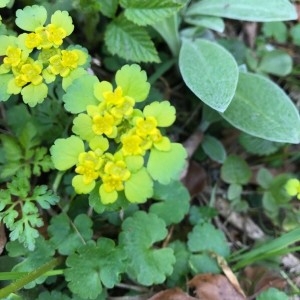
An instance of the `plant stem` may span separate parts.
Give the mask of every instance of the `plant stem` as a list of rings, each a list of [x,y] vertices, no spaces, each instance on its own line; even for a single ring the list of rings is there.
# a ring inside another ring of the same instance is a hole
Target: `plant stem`
[[[41,276],[55,267],[61,263],[61,258],[55,258],[33,271],[28,273],[23,277],[22,277],[9,285],[1,289],[0,290],[0,299],[3,299],[8,296],[12,293],[14,293],[19,290],[27,284],[31,282]]]
[[[62,177],[63,176],[65,172],[58,172],[55,178],[52,186],[52,190],[56,193],[60,184]]]

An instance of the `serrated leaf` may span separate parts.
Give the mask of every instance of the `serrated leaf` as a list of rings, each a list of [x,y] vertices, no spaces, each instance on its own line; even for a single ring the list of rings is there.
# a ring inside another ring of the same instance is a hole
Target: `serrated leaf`
[[[11,242],[7,243],[6,248],[8,251],[10,257],[17,257],[24,256],[25,258],[21,262],[14,266],[13,271],[18,272],[29,272],[35,270],[39,267],[51,260],[55,253],[55,250],[52,244],[45,240],[40,236],[36,241],[36,247],[34,251],[30,251],[23,246],[18,242]],[[27,288],[31,288],[38,284],[44,282],[47,278],[47,276],[42,276],[37,279],[33,281],[25,286]]]
[[[49,191],[47,186],[43,185],[44,186],[36,186],[34,189],[32,197],[43,209],[49,209],[51,205],[58,203],[59,199],[59,197],[53,193],[54,192],[50,190]]]
[[[78,155],[83,152],[84,152],[84,144],[82,140],[78,137],[76,136],[71,136],[71,137],[64,139],[58,139],[53,143],[55,144],[51,146],[50,151],[55,168],[59,170],[65,170],[73,166],[77,163],[78,159]]]
[[[45,8],[42,6],[34,5],[32,6],[27,6],[23,9],[18,9],[16,12],[16,18],[15,22],[18,27],[26,31],[35,31],[36,28],[43,26],[46,21],[47,17],[47,12]]]
[[[238,184],[244,184],[248,183],[251,177],[251,171],[248,165],[245,160],[244,161],[241,157],[234,155],[229,155],[221,168],[221,177],[224,182],[231,184],[235,183]]]
[[[141,26],[151,25],[161,21],[166,18],[176,13],[182,5],[179,3],[172,0],[154,0],[150,1],[130,0],[120,0],[121,7],[122,5],[125,10],[125,15],[127,19]]]
[[[188,213],[190,196],[187,190],[181,182],[177,181],[173,181],[167,185],[163,185],[156,182],[154,188],[154,193],[153,198],[157,200],[162,200],[161,202],[152,204],[149,210],[150,212],[155,214],[161,218],[165,221],[166,225],[175,224],[179,223],[184,217]],[[176,210],[172,209],[176,206]]]
[[[87,105],[96,105],[100,103],[94,95],[94,87],[95,83],[99,82],[96,76],[84,75],[79,78],[74,80],[71,85],[67,88],[66,92],[63,97],[64,106],[66,110],[74,114],[78,114],[78,113],[86,111]]]
[[[111,288],[120,281],[120,275],[124,270],[124,253],[117,248],[112,240],[105,238],[100,238],[96,243],[86,244],[77,250],[77,253],[72,254],[67,258],[66,263],[68,267],[64,272],[70,290],[84,299],[94,299],[103,292],[103,286]]]
[[[118,5],[118,0],[101,0],[101,4],[100,9],[103,15],[107,16],[105,17],[113,18],[116,12]]]
[[[114,55],[116,54],[123,58],[127,60],[131,60],[137,62],[160,62],[158,54],[152,41],[146,30],[133,23],[129,21],[125,18],[121,16],[110,23],[107,27],[105,34],[105,43],[110,53]]]
[[[11,0],[0,0],[0,7],[2,8],[6,6],[10,1]]]
[[[170,151],[163,152],[155,149],[155,148],[151,149],[149,158],[147,166],[147,170],[152,178],[163,184],[167,184],[173,179],[178,179],[180,170],[181,172],[185,164],[185,159],[187,155],[186,151],[181,144],[175,143],[171,143],[171,147]]]
[[[262,22],[293,20],[297,19],[297,14],[295,8],[289,1],[285,0],[262,1],[260,0],[238,0],[240,1],[232,0],[203,0],[194,4],[189,7],[186,13],[188,15],[195,15],[199,14],[202,15],[217,16],[227,18],[247,21]]]
[[[125,195],[129,202],[134,203],[142,203],[144,202],[153,195],[153,182],[146,169],[145,168],[141,168],[140,170],[135,173],[131,174],[130,178],[125,182]]]
[[[147,80],[147,75],[145,71],[141,70],[141,66],[134,64],[130,65],[124,65],[121,69],[117,71],[115,78],[117,85],[122,87],[123,93],[125,95],[133,98],[137,103],[146,99],[149,93],[150,89],[150,84]]]
[[[175,262],[175,258],[172,249],[168,248],[158,249],[153,249],[153,244],[162,240],[166,237],[167,233],[166,226],[163,220],[157,217],[155,214],[138,211],[133,216],[126,219],[125,220],[122,225],[122,231],[119,236],[119,243],[123,248],[128,257],[128,262],[127,273],[141,284],[148,286],[161,283],[165,281],[167,275],[171,274],[173,270],[173,265]]]
[[[238,80],[238,67],[236,62],[232,55],[224,48],[216,43],[211,42],[203,39],[198,39],[192,42],[184,40],[180,51],[179,62],[179,67],[184,81],[194,94],[207,105],[223,113],[229,105],[234,95]]]
[[[223,257],[230,255],[230,250],[224,234],[223,232],[215,228],[212,224],[208,223],[198,223],[188,235],[188,247],[191,252],[198,252],[203,251],[201,252],[211,251]]]
[[[34,86],[36,85],[30,84],[28,85],[23,88],[22,89],[21,93],[23,97],[23,102],[31,107],[33,107],[40,103],[42,103],[47,96],[48,92],[48,87],[46,84],[42,83],[41,84]]]
[[[176,261],[173,268],[173,272],[168,278],[168,283],[171,283],[172,286],[178,286],[180,282],[178,280],[183,279],[185,283],[185,277],[186,275],[189,271],[188,260],[190,256],[190,253],[187,248],[186,243],[185,243],[181,241],[177,240],[169,244],[169,247],[174,250],[174,254]]]
[[[73,224],[68,216],[64,213],[55,216],[51,219],[51,223],[48,229],[48,231],[51,237],[50,240],[57,248],[59,253],[63,255],[70,255],[86,242],[89,241],[92,237],[93,232],[91,228],[92,226],[92,221],[87,215],[81,214],[76,217]]]
[[[215,259],[214,259],[206,253],[202,253],[204,254],[192,254],[189,259],[188,263],[191,270],[192,270],[192,274],[196,275],[197,274],[209,273],[216,274],[220,273],[220,269]]]
[[[274,153],[280,149],[284,144],[267,140],[261,138],[255,137],[245,133],[241,133],[239,137],[239,141],[241,145],[245,148],[246,151],[252,154],[259,155],[269,155]]]
[[[229,123],[241,130],[249,134],[268,140],[277,142],[300,143],[300,120],[298,111],[294,104],[281,88],[270,80],[257,74],[244,73],[240,73],[239,80],[235,96],[227,109],[222,115]]]
[[[223,163],[225,161],[226,157],[226,151],[222,143],[217,139],[212,136],[206,134],[203,139],[202,143],[201,144],[203,150],[209,158],[219,163]]]
[[[4,151],[5,157],[7,161],[14,162],[18,162],[23,156],[22,150],[16,138],[13,137],[8,135],[1,134],[0,137]]]

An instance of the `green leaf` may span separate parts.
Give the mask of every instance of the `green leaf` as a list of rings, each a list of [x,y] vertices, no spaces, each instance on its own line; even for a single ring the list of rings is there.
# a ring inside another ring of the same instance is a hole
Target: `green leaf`
[[[153,249],[153,244],[162,240],[166,237],[167,233],[166,226],[163,220],[159,218],[154,214],[141,211],[137,211],[133,216],[126,219],[125,220],[122,225],[122,231],[119,236],[119,241],[128,257],[127,273],[140,284],[148,286],[161,283],[165,281],[166,277],[172,273],[175,260],[173,250],[169,248],[157,249]]]
[[[58,139],[55,141],[53,146],[51,146],[50,151],[55,168],[62,171],[62,170],[66,170],[73,166],[77,163],[79,154],[83,152],[84,152],[84,144],[82,140],[76,136],[71,136],[71,137],[64,139]]]
[[[69,281],[68,286],[71,291],[84,299],[94,299],[103,292],[103,286],[109,288],[113,288],[115,284],[120,281],[120,275],[124,270],[124,254],[120,249],[116,248],[114,243],[112,240],[105,238],[99,238],[97,244],[93,243],[87,244],[78,249],[76,253],[72,254],[67,258],[66,263],[68,267],[64,272],[66,280]]]
[[[140,66],[136,64],[126,65],[121,68],[121,69],[117,71],[115,78],[117,85],[122,87],[123,93],[125,95],[133,98],[137,102],[144,101],[147,97],[149,93],[150,89],[150,84],[147,80],[147,75],[145,71],[141,70]]]
[[[168,285],[175,286],[177,286],[181,283],[178,281],[182,280],[185,284],[186,277],[186,273],[187,275],[189,271],[188,260],[190,256],[190,253],[187,248],[186,243],[185,243],[181,241],[177,240],[169,244],[169,248],[173,249],[176,261],[173,268],[173,272],[168,278]]]
[[[146,30],[133,23],[129,21],[125,18],[121,16],[116,19],[109,24],[105,32],[105,43],[110,53],[114,55],[116,54],[123,58],[137,62],[160,62],[160,60],[154,44],[151,40]]]
[[[225,28],[225,24],[222,18],[210,16],[192,15],[190,16],[185,16],[185,17],[184,21],[189,24],[191,24],[197,26],[208,28],[222,33],[223,32]]]
[[[171,126],[174,122],[176,118],[176,112],[175,107],[171,105],[169,101],[165,101],[157,102],[159,101],[155,101],[150,104],[146,106],[145,107],[143,111],[144,116],[146,117],[150,116],[154,117],[157,121],[157,126],[160,127],[167,127]]]
[[[271,300],[269,299],[276,300],[286,300],[290,299],[288,295],[281,291],[275,288],[271,287],[272,288],[269,288],[258,295],[257,300]]]
[[[222,115],[226,120],[239,129],[247,133],[264,139],[279,142],[300,143],[300,121],[299,114],[294,104],[280,87],[267,78],[255,74],[245,73],[240,73],[238,86],[234,97],[229,107]]]
[[[190,41],[184,40],[180,51],[179,62],[179,66],[183,79],[187,85],[196,96],[206,104],[215,109],[223,113],[230,103],[234,95],[238,80],[238,66],[232,55],[224,48],[216,43],[211,42],[203,39],[199,39],[192,42]]]
[[[6,6],[10,1],[11,0],[0,0],[0,7],[2,8]]]
[[[37,202],[43,209],[49,209],[51,205],[58,203],[59,199],[59,197],[52,192],[54,191],[48,190],[48,187],[44,185],[40,186],[36,186],[34,189],[33,194],[31,198]]]
[[[1,143],[2,141],[2,146],[4,150],[4,153],[6,161],[13,162],[17,162],[21,160],[23,156],[22,150],[16,138],[13,137],[8,135],[1,134],[0,137]]]
[[[201,144],[203,150],[206,154],[209,157],[213,160],[219,163],[223,163],[225,161],[226,157],[226,151],[223,145],[219,140],[214,137],[209,135],[205,135]]]
[[[26,86],[22,89],[21,94],[22,94],[24,103],[28,104],[30,107],[34,107],[35,106],[39,103],[42,103],[47,96],[48,92],[48,87],[46,84],[42,83],[36,86],[32,84],[30,84]]]
[[[270,186],[272,182],[273,178],[273,176],[270,171],[269,171],[265,168],[260,168],[257,174],[256,179],[256,180],[259,185],[265,189],[268,189]]]
[[[191,252],[213,252],[223,257],[227,257],[230,253],[230,249],[225,237],[224,233],[218,229],[215,228],[212,224],[208,223],[198,223],[188,235],[188,247]]]
[[[248,165],[245,160],[244,161],[241,157],[234,155],[229,155],[221,168],[221,176],[222,180],[229,184],[233,183],[240,184],[244,184],[248,183],[251,177],[251,171]]]
[[[162,37],[165,41],[169,47],[172,53],[173,57],[177,58],[178,57],[181,44],[181,40],[179,36],[179,19],[178,14],[174,14],[169,17],[165,19],[160,22],[153,24],[152,25],[152,26]]]
[[[189,211],[189,204],[190,196],[187,189],[185,187],[180,181],[173,181],[167,185],[163,185],[155,182],[154,190],[154,194],[153,198],[157,200],[162,200],[161,202],[152,204],[149,211],[157,215],[165,221],[166,225],[175,224],[179,223]],[[176,206],[176,210],[172,209]]]
[[[267,37],[274,37],[277,42],[281,43],[285,43],[287,39],[288,35],[288,30],[286,24],[283,22],[269,22],[263,24],[262,29],[263,34]]]
[[[63,99],[64,105],[66,110],[74,114],[78,114],[78,113],[86,111],[87,105],[96,105],[100,103],[94,95],[94,87],[95,83],[99,82],[96,76],[88,75],[84,75],[74,80],[72,83],[67,89],[66,94],[64,94]]]
[[[101,0],[101,4],[100,9],[102,13],[102,14],[109,18],[113,18],[116,12],[118,5],[118,0]]]
[[[125,195],[129,202],[134,203],[144,203],[149,198],[153,195],[153,182],[146,169],[145,168],[141,168],[140,170],[135,173],[132,173],[130,177],[125,183]]]
[[[269,155],[274,153],[278,151],[285,144],[270,141],[256,137],[250,135],[245,133],[241,133],[239,137],[239,140],[240,144],[244,147],[246,151],[252,154],[259,155]]]
[[[236,183],[233,183],[229,185],[227,193],[228,200],[233,201],[238,200],[239,202],[241,197],[242,191],[242,187],[241,185]]]
[[[216,260],[210,256],[206,253],[202,253],[204,254],[192,254],[189,259],[188,263],[191,270],[194,275],[199,274],[208,273],[217,274],[221,271]]]
[[[53,245],[40,236],[36,241],[36,247],[34,251],[30,251],[23,246],[17,242],[7,242],[6,248],[9,253],[9,257],[17,257],[22,259],[21,262],[14,266],[13,271],[18,272],[29,272],[35,270],[39,267],[48,262],[54,256],[55,252]],[[25,286],[27,288],[31,288],[38,284],[43,283],[47,278],[47,276],[42,276],[30,283]]]
[[[275,0],[271,1],[251,0],[238,0],[240,1],[232,0],[203,0],[194,4],[189,7],[186,13],[188,15],[204,15],[215,16],[246,21],[263,22],[293,20],[297,19],[297,14],[294,6],[287,0]]]
[[[57,215],[52,218],[50,226],[48,227],[48,231],[51,237],[50,240],[57,248],[59,253],[63,255],[69,255],[76,251],[77,249],[92,238],[93,232],[91,228],[93,224],[91,220],[87,215],[81,214],[77,216],[73,223],[70,219],[65,213]]]
[[[172,0],[154,0],[150,1],[130,0],[120,0],[120,4],[125,10],[125,15],[127,19],[141,26],[150,25],[154,24],[176,13],[182,5]]]
[[[275,50],[271,51],[265,52],[258,66],[257,71],[265,73],[267,73],[278,76],[285,76],[291,73],[293,65],[292,57],[289,54],[282,50]]]
[[[55,299],[60,300],[70,300],[72,299],[68,296],[57,291],[52,291],[51,293],[47,291],[48,292],[42,292],[37,299],[38,300],[51,300]]]
[[[7,91],[7,87],[10,80],[14,78],[12,74],[1,74],[0,77],[1,78],[0,83],[0,102],[5,101],[7,101],[11,95]]]
[[[155,148],[151,149],[149,158],[147,166],[147,170],[152,178],[163,184],[167,184],[173,179],[178,179],[183,168],[185,164],[185,159],[187,155],[186,151],[181,144],[177,143],[171,143],[171,147],[170,151],[163,152],[155,149]]]
[[[297,24],[291,28],[290,33],[291,36],[294,44],[298,46],[300,46],[300,25],[299,23]]]
[[[26,31],[35,31],[36,28],[43,26],[46,21],[47,17],[47,12],[45,8],[42,6],[34,5],[32,6],[27,6],[23,9],[18,9],[16,12],[16,18],[15,22],[18,27]]]

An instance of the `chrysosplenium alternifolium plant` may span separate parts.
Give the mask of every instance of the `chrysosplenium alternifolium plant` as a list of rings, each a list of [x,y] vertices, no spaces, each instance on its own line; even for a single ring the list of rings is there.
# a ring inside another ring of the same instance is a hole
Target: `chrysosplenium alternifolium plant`
[[[64,49],[63,44],[64,39],[72,33],[74,29],[72,20],[67,11],[57,11],[51,16],[49,24],[45,25],[47,18],[47,12],[45,8],[41,6],[34,5],[17,10],[16,26],[30,33],[24,33],[17,36],[0,35],[0,55],[4,57],[3,62],[0,66],[0,77],[1,83],[0,90],[0,94],[2,101],[6,100],[13,94],[21,94],[24,102],[33,107],[38,103],[41,103],[48,95],[48,85],[55,80],[57,76],[63,77],[62,84],[63,88],[66,89],[73,79],[86,72],[83,68],[88,64],[88,55],[85,49],[77,45],[72,45]]]
[[[135,104],[143,101],[147,98],[150,88],[145,71],[142,71],[137,64],[123,66],[115,75],[116,88],[106,81],[99,81],[95,76],[85,75],[75,80],[67,90],[63,99],[67,110],[73,113],[80,113],[74,118],[72,130],[74,134],[68,138],[56,140],[55,144],[50,149],[54,165],[59,170],[66,170],[74,166],[76,175],[73,177],[72,184],[76,192],[80,194],[87,194],[97,189],[102,204],[110,204],[116,202],[119,197],[123,195],[130,203],[140,203],[144,202],[153,195],[153,180],[167,185],[172,179],[177,177],[183,166],[186,155],[185,149],[179,143],[173,143],[162,133],[162,129],[171,125],[175,120],[175,108],[167,101],[157,101],[145,106],[143,110],[135,108]]]
[[[48,93],[48,85],[62,77],[62,86],[65,92],[63,99],[67,111],[76,115],[73,122],[72,132],[75,134],[68,138],[56,140],[50,150],[55,168],[63,171],[73,167],[76,174],[71,183],[78,194],[96,193],[102,204],[113,204],[119,199],[125,199],[132,203],[142,203],[153,195],[153,182],[157,181],[162,184],[167,184],[173,179],[177,178],[184,165],[186,152],[180,144],[171,142],[163,133],[164,128],[172,125],[175,120],[175,108],[167,101],[155,101],[141,109],[136,108],[136,104],[146,99],[150,89],[146,74],[137,64],[126,65],[117,72],[115,77],[116,87],[106,81],[99,81],[97,77],[87,73],[86,68],[89,62],[89,56],[86,50],[79,45],[64,47],[64,39],[74,31],[72,20],[67,11],[56,11],[50,18],[50,23],[46,25],[47,11],[43,6],[34,5],[17,10],[16,26],[28,32],[15,36],[0,35],[0,53],[3,57],[3,62],[0,66],[0,97],[5,101],[13,94],[21,94],[24,102],[32,107],[44,101]]]

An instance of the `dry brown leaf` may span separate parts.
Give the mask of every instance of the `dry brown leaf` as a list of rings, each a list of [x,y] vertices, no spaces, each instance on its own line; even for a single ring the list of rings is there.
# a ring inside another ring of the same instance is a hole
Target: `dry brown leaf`
[[[6,244],[7,240],[6,234],[5,231],[4,224],[2,223],[0,223],[0,254],[2,253]]]
[[[232,285],[236,290],[238,292],[243,296],[246,297],[246,296],[239,283],[235,275],[232,271],[223,257],[219,256],[217,256],[217,261],[223,272]]]
[[[207,183],[207,174],[205,170],[201,165],[194,161],[190,161],[190,163],[185,176],[182,180],[182,183],[185,185],[189,192],[191,196],[192,197],[202,192],[205,187]]]
[[[166,290],[160,292],[156,294],[148,300],[197,300],[197,298],[192,297],[185,293],[179,288],[174,288]]]
[[[188,282],[189,287],[195,288],[195,292],[199,299],[212,300],[243,300],[247,299],[236,291],[236,290],[225,276],[220,274],[203,274],[195,276],[191,281]]]
[[[247,290],[249,294],[256,294],[270,287],[274,287],[278,289],[283,290],[286,286],[286,282],[276,271],[267,269],[267,268],[260,266],[255,266],[251,267],[246,267],[244,270],[243,275],[241,280],[241,284],[246,292]]]

